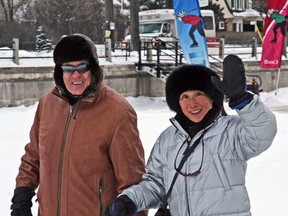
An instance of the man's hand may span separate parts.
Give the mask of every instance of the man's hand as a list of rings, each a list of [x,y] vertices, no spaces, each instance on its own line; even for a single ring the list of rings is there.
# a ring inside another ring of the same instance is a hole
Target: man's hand
[[[105,212],[105,216],[133,216],[137,211],[137,209],[135,205],[131,199],[127,196],[125,195],[121,195],[110,205],[106,208]]]
[[[35,195],[35,193],[33,189],[28,187],[19,187],[14,190],[14,195],[12,199],[12,203],[11,207],[12,213],[11,211],[11,216],[32,216],[31,210],[32,204],[31,198]]]

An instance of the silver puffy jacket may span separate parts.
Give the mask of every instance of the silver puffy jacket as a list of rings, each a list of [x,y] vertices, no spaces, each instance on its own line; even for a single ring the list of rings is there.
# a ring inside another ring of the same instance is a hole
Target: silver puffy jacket
[[[259,99],[256,94],[253,100],[241,110],[237,111],[239,115],[221,116],[216,119],[206,132],[196,149],[189,157],[182,169],[182,174],[188,174],[196,171],[200,168],[203,152],[204,150],[203,164],[201,172],[198,176],[187,176],[179,175],[173,188],[171,195],[168,200],[171,216],[250,216],[250,203],[247,191],[245,185],[245,179],[247,164],[247,160],[258,155],[270,146],[276,134],[277,129],[275,116]],[[193,146],[193,142],[202,134],[204,130],[200,131],[192,140],[188,140],[188,135],[174,118],[171,119],[173,125],[163,131],[157,140],[152,150],[146,166],[146,172],[143,176],[142,182],[127,189],[122,193],[130,197],[134,202],[139,210],[154,208],[159,207],[165,194],[168,190],[175,173],[174,165],[178,166],[184,151],[189,144]]]

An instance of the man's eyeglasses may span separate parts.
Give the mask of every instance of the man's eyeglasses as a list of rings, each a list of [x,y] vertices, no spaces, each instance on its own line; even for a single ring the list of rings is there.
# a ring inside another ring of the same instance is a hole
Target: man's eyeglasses
[[[76,71],[77,71],[82,74],[83,73],[87,72],[90,68],[90,65],[88,64],[82,64],[84,65],[74,66],[66,65],[62,65],[61,67],[64,73],[71,75]]]

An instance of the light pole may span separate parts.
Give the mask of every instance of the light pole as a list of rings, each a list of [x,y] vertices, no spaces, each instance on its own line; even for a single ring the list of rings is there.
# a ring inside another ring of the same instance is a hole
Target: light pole
[[[104,30],[106,35],[107,30],[108,31],[110,31],[109,37],[111,40],[112,48],[114,48],[114,29],[110,27],[113,26],[114,26],[114,15],[113,4],[113,0],[105,0],[105,28]]]

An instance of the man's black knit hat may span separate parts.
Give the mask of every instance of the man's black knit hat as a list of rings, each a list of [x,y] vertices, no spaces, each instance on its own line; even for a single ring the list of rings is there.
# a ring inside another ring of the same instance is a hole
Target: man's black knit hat
[[[212,76],[216,77],[220,79],[216,72],[209,68],[201,65],[185,65],[176,69],[171,73],[167,79],[166,84],[166,100],[168,105],[171,110],[177,113],[181,112],[181,108],[179,104],[179,98],[182,93],[188,90],[199,90],[205,93],[213,100],[213,104],[217,105],[219,108],[223,108],[224,94],[217,90],[212,83],[211,78]]]

